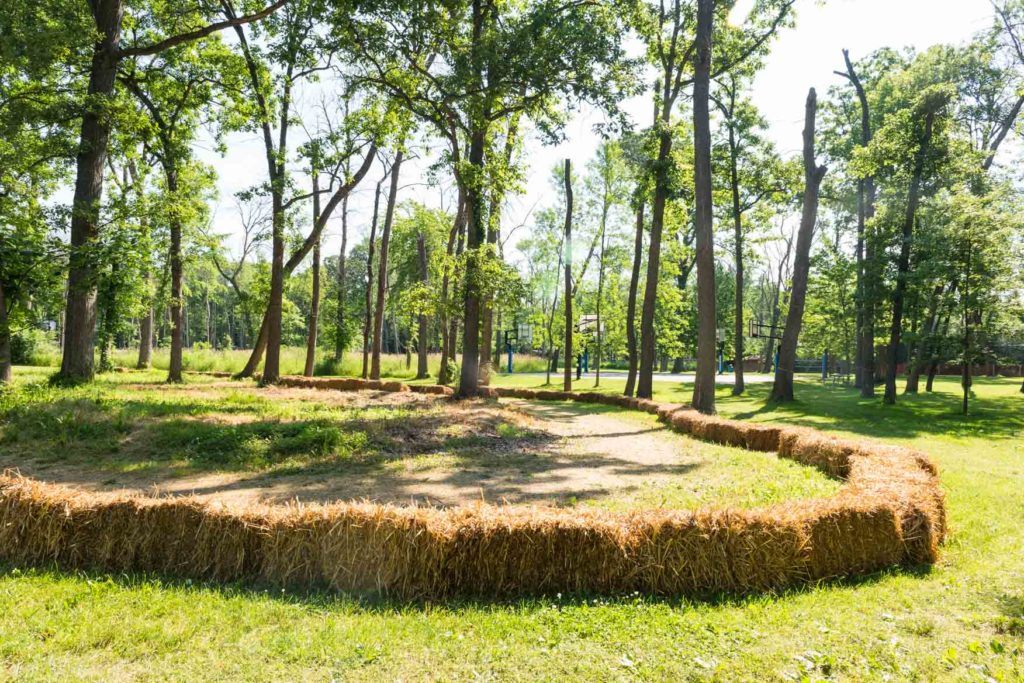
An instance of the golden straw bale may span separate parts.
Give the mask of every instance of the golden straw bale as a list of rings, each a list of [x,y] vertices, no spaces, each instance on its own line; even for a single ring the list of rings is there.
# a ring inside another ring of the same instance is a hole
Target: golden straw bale
[[[450,387],[442,385],[408,385],[409,390],[415,393],[429,395],[453,396],[454,390]]]

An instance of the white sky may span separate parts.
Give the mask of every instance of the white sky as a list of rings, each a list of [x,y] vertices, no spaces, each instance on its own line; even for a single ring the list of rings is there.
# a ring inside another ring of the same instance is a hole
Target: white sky
[[[856,60],[881,47],[914,47],[921,50],[937,43],[961,43],[991,24],[992,12],[989,0],[827,0],[797,0],[796,28],[784,31],[773,44],[772,52],[754,85],[753,99],[770,124],[770,135],[785,156],[799,151],[804,102],[808,88],[814,86],[822,95],[830,86],[844,82],[832,72],[843,67],[841,49],[848,48]],[[525,156],[529,164],[526,194],[511,199],[505,216],[506,227],[523,222],[532,207],[542,207],[554,200],[554,190],[549,186],[550,169],[564,158],[571,158],[575,167],[581,170],[592,155],[599,141],[591,128],[602,120],[598,112],[589,111],[577,114],[565,128],[566,140],[559,146],[543,147],[538,140],[528,142]],[[234,135],[228,138],[229,152],[223,157],[204,151],[200,156],[218,170],[220,195],[214,224],[219,233],[237,232],[238,218],[232,193],[265,181],[266,169],[261,141],[253,135]],[[382,171],[378,165],[364,181],[350,206],[350,246],[367,233],[373,188]],[[401,192],[400,200],[413,199],[437,206],[441,190],[423,187],[423,164],[412,163],[403,168],[403,184],[412,184]],[[651,113],[648,97],[628,101],[626,108],[638,125],[648,126]],[[337,212],[326,234],[325,254],[334,254],[340,242],[340,217]]]

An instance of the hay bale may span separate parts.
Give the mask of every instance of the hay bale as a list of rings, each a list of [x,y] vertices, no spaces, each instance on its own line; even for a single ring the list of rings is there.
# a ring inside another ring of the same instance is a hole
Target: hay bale
[[[900,514],[888,502],[871,495],[845,496],[802,510],[809,537],[808,567],[810,578],[817,580],[871,572],[901,564],[905,558]]]
[[[433,395],[450,396],[454,395],[454,390],[450,387],[442,385],[408,385],[409,390],[415,393],[427,395]]]

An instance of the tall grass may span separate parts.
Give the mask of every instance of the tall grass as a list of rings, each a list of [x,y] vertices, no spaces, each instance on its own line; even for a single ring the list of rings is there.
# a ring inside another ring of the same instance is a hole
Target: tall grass
[[[220,350],[193,348],[183,350],[183,366],[186,371],[238,372],[243,368],[250,354],[248,349]],[[362,352],[349,350],[338,363],[324,353],[318,354],[315,372],[317,376],[362,376]],[[381,354],[381,377],[410,380],[416,377],[417,361],[415,353],[410,358],[403,354]],[[281,347],[281,373],[287,375],[300,375],[304,370],[306,348],[302,347]],[[545,372],[546,359],[539,355],[515,354],[513,373]],[[57,346],[41,346],[32,354],[32,366],[59,367],[61,362],[61,353]],[[110,353],[113,366],[135,368],[138,356],[138,349],[115,349]],[[153,350],[152,362],[155,369],[166,371],[169,367],[169,349],[163,348]],[[428,358],[429,375],[436,380],[440,367],[440,354],[430,354]],[[507,358],[503,356],[501,370],[505,371]]]

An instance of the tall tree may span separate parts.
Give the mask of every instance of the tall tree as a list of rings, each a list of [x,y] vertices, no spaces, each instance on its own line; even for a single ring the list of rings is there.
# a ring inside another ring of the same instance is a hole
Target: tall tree
[[[693,104],[694,139],[694,187],[695,209],[694,219],[696,243],[698,337],[696,374],[691,404],[699,411],[710,414],[715,412],[715,355],[717,320],[716,313],[711,152],[710,114],[709,107],[714,9],[714,0],[698,0],[696,48],[694,52],[694,81]]]
[[[877,272],[875,268],[874,239],[869,233],[869,225],[875,214],[876,186],[873,174],[857,179],[857,209],[858,215],[856,253],[857,267],[857,337],[855,383],[860,389],[861,397],[873,398],[875,383],[875,322],[874,291]],[[872,138],[871,112],[865,88],[850,58],[848,50],[843,49],[846,72],[835,72],[849,80],[855,91],[860,109],[860,145],[865,148],[870,145]]]
[[[695,8],[685,0],[672,0],[653,9],[654,24],[646,33],[649,57],[658,67],[658,138],[657,155],[652,166],[654,181],[645,288],[642,308],[637,396],[648,398],[652,395],[656,342],[654,322],[665,210],[672,184],[673,113],[680,94],[705,75],[698,75],[697,68],[702,68],[699,52],[706,47],[706,77],[709,83],[711,79],[729,71],[765,49],[768,42],[787,21],[790,16],[793,0],[771,0],[757,3],[740,27],[734,26],[726,20],[732,4],[703,0],[698,0]],[[714,368],[705,369],[699,361],[700,404],[704,410],[714,410]],[[712,69],[713,33],[717,29],[722,35],[718,54]],[[713,256],[713,248],[709,243],[708,250],[700,253]],[[695,101],[694,121],[701,116],[695,110],[701,105]],[[713,366],[714,342],[712,337],[710,355]],[[709,376],[711,381],[711,398],[707,398]],[[699,239],[698,252],[703,248],[705,240]],[[710,226],[710,198],[707,218]],[[710,184],[710,160],[707,164]],[[707,263],[698,270],[707,271]],[[695,128],[695,142],[700,133]]]
[[[574,330],[573,307],[574,291],[573,293],[572,248],[573,195],[570,159],[565,159],[564,166],[565,207],[564,236],[564,252],[565,284],[564,307],[565,319],[564,342],[564,368],[563,391],[572,391],[573,334]]]
[[[289,0],[279,0],[255,13],[210,23],[204,5],[184,0],[160,7],[166,11],[158,18],[151,12],[132,13],[124,0],[95,0],[89,3],[96,36],[89,73],[89,82],[82,117],[70,230],[71,249],[65,324],[65,344],[58,380],[70,382],[88,381],[93,377],[96,315],[97,271],[90,253],[100,234],[99,216],[108,144],[114,118],[111,111],[119,67],[125,58],[151,56],[181,44],[202,38],[229,27],[239,26],[263,19],[284,5]],[[132,26],[152,27],[152,30],[133,31],[132,36],[139,36],[139,43],[122,47],[122,29],[127,12]],[[178,31],[164,38],[160,18],[173,20],[169,25]]]
[[[381,351],[385,305],[388,286],[388,262],[391,233],[399,188],[399,176],[404,154],[400,148],[397,152],[390,168],[390,185],[380,243],[377,271],[376,304],[374,310],[371,356],[370,379],[380,379],[381,369]]]
[[[803,134],[803,155],[805,184],[801,220],[796,242],[791,293],[787,318],[779,351],[779,359],[770,399],[774,401],[794,401],[794,377],[797,348],[804,314],[808,279],[810,251],[817,219],[820,185],[827,171],[826,167],[817,165],[815,153],[815,130],[817,107],[816,90],[810,88],[805,107],[805,122]]]
[[[620,8],[602,3],[565,3],[546,0],[484,2],[480,0],[460,0],[443,8],[410,0],[374,4],[363,13],[338,12],[335,22],[350,36],[361,61],[362,78],[402,102],[409,111],[435,128],[447,144],[446,154],[466,207],[466,241],[465,292],[462,310],[462,355],[458,394],[465,397],[478,394],[481,320],[481,275],[485,270],[488,201],[485,187],[487,152],[494,124],[519,112],[533,120],[541,129],[555,134],[562,122],[558,106],[569,96],[611,108],[629,91],[633,63],[624,57],[622,41],[628,26]]]

